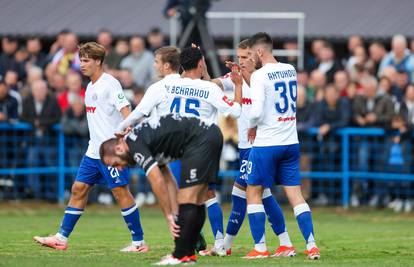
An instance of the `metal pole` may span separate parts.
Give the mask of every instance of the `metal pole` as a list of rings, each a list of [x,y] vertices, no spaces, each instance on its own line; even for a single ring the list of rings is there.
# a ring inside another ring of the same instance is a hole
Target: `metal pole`
[[[350,179],[349,174],[349,162],[350,158],[348,157],[350,156],[349,149],[350,151],[349,143],[349,139],[350,137],[348,132],[343,132],[345,133],[341,134],[342,140],[342,206],[345,210],[349,208],[349,196],[350,192],[349,187],[349,183]]]
[[[178,22],[177,16],[174,16],[169,19],[170,37],[170,45],[172,46],[176,46],[177,44],[177,20]]]
[[[298,57],[298,68],[301,70],[305,69],[304,68],[304,28],[305,26],[304,21],[304,17],[303,17],[299,19],[298,20],[298,49],[300,54]]]
[[[65,141],[63,132],[60,126],[57,130],[58,132],[58,203],[60,204],[64,204],[64,196],[65,176]]]
[[[234,28],[233,37],[233,48],[234,50],[232,54],[235,61],[235,52],[239,43],[240,43],[241,39],[241,32],[240,27],[241,29],[241,24],[240,17],[235,17],[233,23]]]

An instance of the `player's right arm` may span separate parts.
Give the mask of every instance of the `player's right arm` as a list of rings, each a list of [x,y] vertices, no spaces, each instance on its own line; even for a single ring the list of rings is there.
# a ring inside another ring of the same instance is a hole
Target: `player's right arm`
[[[159,103],[160,99],[160,95],[162,91],[155,85],[149,87],[145,93],[144,96],[138,106],[118,125],[117,129],[117,133],[121,133],[125,131],[129,127],[139,123],[143,120],[144,117],[149,115],[154,108]]]
[[[233,101],[228,98],[218,86],[215,87],[213,92],[214,96],[212,103],[218,110],[220,112],[225,116],[230,116],[234,118],[238,118],[241,112],[242,96],[242,83],[243,81],[239,72],[234,69],[231,74],[235,89],[234,90],[234,99]]]
[[[263,112],[263,108],[265,99],[265,87],[264,85],[258,76],[259,72],[256,72],[252,74],[251,79],[251,94],[252,104],[251,109],[249,115],[249,128],[255,128],[258,124]]]

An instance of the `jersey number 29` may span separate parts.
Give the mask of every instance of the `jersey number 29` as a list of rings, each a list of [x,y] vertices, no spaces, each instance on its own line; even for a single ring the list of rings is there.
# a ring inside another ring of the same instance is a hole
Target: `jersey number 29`
[[[196,99],[184,98],[183,98],[185,101],[185,108],[184,112],[188,114],[192,114],[198,117],[201,116],[196,108],[200,107],[200,101]],[[180,113],[181,101],[182,98],[180,97],[175,97],[172,102],[170,109],[170,113]]]
[[[277,111],[282,114],[287,112],[290,106],[293,112],[296,112],[297,87],[297,82],[298,81],[294,80],[288,83],[284,82],[279,82],[274,84],[275,90],[280,93],[280,97],[278,102],[275,105]]]

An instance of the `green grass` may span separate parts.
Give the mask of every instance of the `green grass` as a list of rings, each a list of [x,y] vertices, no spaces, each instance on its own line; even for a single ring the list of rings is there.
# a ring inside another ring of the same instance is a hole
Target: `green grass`
[[[58,227],[64,208],[51,205],[7,205],[3,202],[0,206],[0,266],[122,266],[133,266],[150,265],[172,250],[173,244],[160,211],[156,208],[146,208],[141,210],[141,217],[145,233],[145,238],[152,250],[146,254],[123,254],[118,251],[129,242],[129,234],[118,209],[98,206],[89,207],[79,222],[71,237],[68,251],[55,251],[39,246],[32,241],[32,236],[54,233]],[[314,208],[313,215],[317,242],[321,250],[322,257],[319,261],[311,262],[304,257],[304,243],[290,209],[285,208],[285,212],[290,235],[299,253],[295,258],[252,260],[248,261],[241,259],[252,247],[252,240],[246,220],[235,243],[232,256],[224,258],[199,258],[199,266],[301,266],[305,265],[324,266],[414,266],[414,214],[397,215],[387,211],[359,210],[345,211],[333,208]],[[279,241],[267,227],[267,239],[269,249],[275,249]],[[208,242],[212,243],[212,237],[208,221],[204,230]],[[230,214],[228,205],[225,209],[225,215]]]

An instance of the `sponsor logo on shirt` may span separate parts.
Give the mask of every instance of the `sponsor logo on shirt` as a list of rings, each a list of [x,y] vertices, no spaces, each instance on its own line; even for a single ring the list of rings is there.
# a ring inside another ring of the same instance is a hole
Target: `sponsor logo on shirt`
[[[122,94],[118,94],[118,99],[122,100],[123,99],[126,97]]]
[[[222,98],[224,102],[228,104],[229,106],[233,106],[234,103],[226,96],[222,96],[224,97]]]
[[[242,104],[245,105],[251,105],[252,104],[252,100],[249,98],[242,98]]]
[[[280,117],[279,116],[278,121],[281,122],[293,121],[297,119],[296,118],[295,116],[291,116],[289,117],[284,117],[286,118]]]
[[[95,113],[96,107],[90,106],[86,106],[86,112],[89,113]]]

